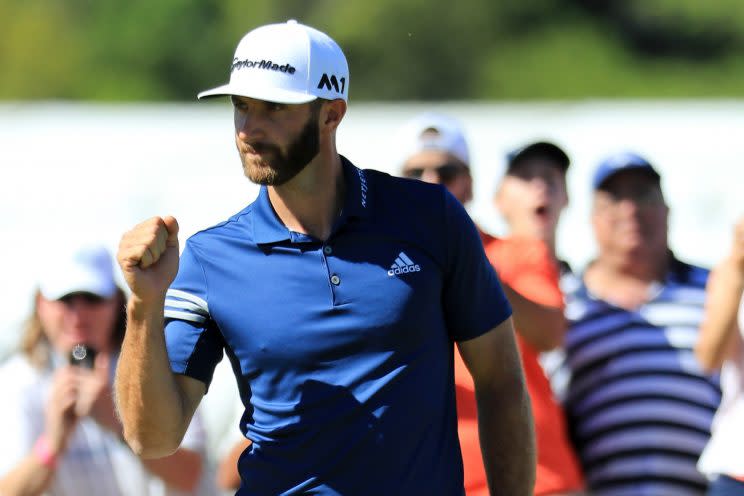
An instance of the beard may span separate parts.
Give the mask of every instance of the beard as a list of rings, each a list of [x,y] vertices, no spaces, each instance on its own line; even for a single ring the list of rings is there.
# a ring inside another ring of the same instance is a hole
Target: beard
[[[319,152],[319,129],[318,120],[319,112],[313,111],[298,136],[287,145],[286,152],[276,145],[271,143],[256,143],[251,146],[255,153],[249,154],[239,150],[245,176],[255,184],[270,186],[279,186],[285,184],[299,174]]]

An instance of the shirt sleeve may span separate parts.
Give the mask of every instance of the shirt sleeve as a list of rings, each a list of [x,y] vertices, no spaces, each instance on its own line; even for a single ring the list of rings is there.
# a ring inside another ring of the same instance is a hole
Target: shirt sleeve
[[[512,311],[496,274],[484,251],[478,230],[462,205],[445,189],[445,237],[446,235],[445,281],[443,293],[443,304],[445,317],[452,340],[463,341],[477,337],[491,330],[509,317]]]
[[[180,260],[178,273],[166,296],[164,313],[166,346],[172,371],[176,373],[186,375],[201,381],[208,387],[212,380],[214,369],[223,356],[224,342],[220,331],[210,313],[207,283],[204,271],[199,261],[193,244],[188,241]]]

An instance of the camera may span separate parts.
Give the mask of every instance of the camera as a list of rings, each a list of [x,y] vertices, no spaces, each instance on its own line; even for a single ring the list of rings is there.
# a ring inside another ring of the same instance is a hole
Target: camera
[[[77,344],[72,349],[68,357],[68,363],[73,366],[77,366],[85,368],[92,369],[94,366],[96,352],[91,348],[82,344]]]

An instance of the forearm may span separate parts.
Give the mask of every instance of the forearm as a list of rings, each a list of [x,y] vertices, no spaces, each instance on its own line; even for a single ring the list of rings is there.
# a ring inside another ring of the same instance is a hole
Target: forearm
[[[148,458],[170,455],[178,448],[191,418],[185,411],[183,396],[171,370],[166,350],[163,326],[163,302],[145,304],[132,297],[128,305],[128,319],[127,328],[117,369],[115,389],[118,410],[122,421],[124,436],[133,451],[140,456]]]
[[[44,493],[51,483],[53,479],[55,471],[52,467],[42,464],[34,454],[28,454],[19,464],[0,480],[0,494],[3,496],[38,496]]]
[[[700,330],[698,342],[695,349],[696,355],[703,368],[707,370],[714,370],[720,367],[730,350],[734,346],[736,337],[738,311],[744,288],[744,273],[731,261],[727,260],[717,267],[711,277],[707,290],[705,314]]]
[[[179,448],[176,452],[169,456],[162,458],[143,460],[145,467],[153,474],[162,480],[168,486],[183,491],[189,492],[195,489],[202,475],[203,465],[203,459],[200,453],[191,449]]]
[[[502,285],[513,310],[513,318],[516,331],[538,351],[548,351],[554,349],[562,344],[566,329],[565,317],[561,308],[539,304],[525,297],[506,284]]]
[[[476,384],[476,397],[478,408],[479,436],[488,483],[491,495],[518,496],[532,496],[534,487],[536,468],[536,453],[534,427],[529,398],[523,381],[520,377],[511,384],[498,388],[494,387],[478,389]]]

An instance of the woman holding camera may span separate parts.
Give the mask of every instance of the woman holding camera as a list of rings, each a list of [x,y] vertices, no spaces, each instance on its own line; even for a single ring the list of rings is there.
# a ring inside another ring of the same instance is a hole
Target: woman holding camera
[[[121,427],[114,410],[112,387],[115,364],[124,334],[125,295],[115,282],[111,255],[103,247],[83,247],[60,257],[42,273],[32,312],[25,326],[19,351],[0,367],[0,387],[5,397],[5,404],[0,410],[0,492],[4,496],[27,495],[84,495],[145,496],[153,494],[153,475],[172,491],[191,491],[198,485],[202,472],[202,455],[198,450],[182,448],[164,459],[143,461],[138,459],[121,439]],[[198,447],[203,446],[203,440],[192,439]]]

